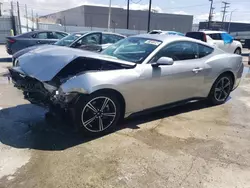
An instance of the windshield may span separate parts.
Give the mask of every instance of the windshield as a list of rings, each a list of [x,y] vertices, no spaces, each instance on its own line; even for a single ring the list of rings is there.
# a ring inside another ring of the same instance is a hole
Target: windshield
[[[102,55],[103,54],[115,57],[119,59],[128,61],[136,63],[142,63],[158,46],[163,42],[156,40],[137,37],[131,37],[122,40],[108,47],[106,50],[102,51]]]
[[[62,46],[68,46],[74,41],[85,34],[86,33],[75,33],[71,34],[63,38],[55,43],[55,45]]]

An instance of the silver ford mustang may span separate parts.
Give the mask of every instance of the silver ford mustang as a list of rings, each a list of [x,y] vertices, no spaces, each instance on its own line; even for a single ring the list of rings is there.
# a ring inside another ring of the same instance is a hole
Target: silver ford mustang
[[[154,110],[167,105],[172,105],[193,100],[206,99],[215,105],[221,104],[225,102],[233,89],[239,85],[243,70],[242,57],[238,55],[226,53],[201,41],[181,36],[157,35],[143,34],[124,39],[109,47],[100,54],[62,47],[51,46],[46,49],[39,49],[31,51],[19,58],[17,62],[18,66],[10,69],[11,76],[15,86],[23,91],[24,97],[32,103],[48,107],[51,111],[62,112],[70,115],[75,126],[89,135],[96,135],[106,133],[116,126],[119,120],[132,114],[150,109]]]

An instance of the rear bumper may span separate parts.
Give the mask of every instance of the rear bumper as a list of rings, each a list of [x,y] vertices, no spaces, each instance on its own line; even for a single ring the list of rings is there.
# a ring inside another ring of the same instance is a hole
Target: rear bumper
[[[234,85],[232,90],[235,90],[239,85],[242,77],[244,66],[244,64],[242,63],[236,75],[236,77]]]

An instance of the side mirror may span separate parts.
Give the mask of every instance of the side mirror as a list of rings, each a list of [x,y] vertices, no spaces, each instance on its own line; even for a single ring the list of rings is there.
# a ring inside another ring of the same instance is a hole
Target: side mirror
[[[174,61],[172,58],[166,57],[162,57],[160,58],[154,63],[152,63],[152,67],[157,67],[161,65],[173,65]]]

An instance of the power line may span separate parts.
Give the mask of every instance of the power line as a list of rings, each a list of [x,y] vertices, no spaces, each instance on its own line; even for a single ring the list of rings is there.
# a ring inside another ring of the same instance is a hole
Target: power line
[[[207,4],[196,4],[194,5],[184,6],[172,8],[168,8],[172,10],[173,9],[178,9],[185,8],[189,8],[198,7],[207,6]],[[213,4],[217,4],[221,3],[221,1],[213,1]]]
[[[137,0],[139,1],[135,2],[132,0],[131,1],[132,3],[137,4],[141,2],[143,0]]]
[[[63,11],[68,9],[56,9],[52,7],[50,8],[44,8],[44,6],[40,5],[35,5],[29,4],[27,3],[26,5],[32,9],[37,10],[43,10],[58,11]],[[171,8],[168,9],[170,10],[184,8],[189,8],[198,7],[207,6],[207,4],[194,4],[196,5],[183,6]],[[220,1],[214,1],[213,5],[214,4],[218,4],[222,2]],[[25,5],[25,4],[21,4],[20,2],[20,7],[24,7]],[[138,2],[134,2],[130,0],[132,2],[136,4],[140,2],[142,1],[140,0]]]

